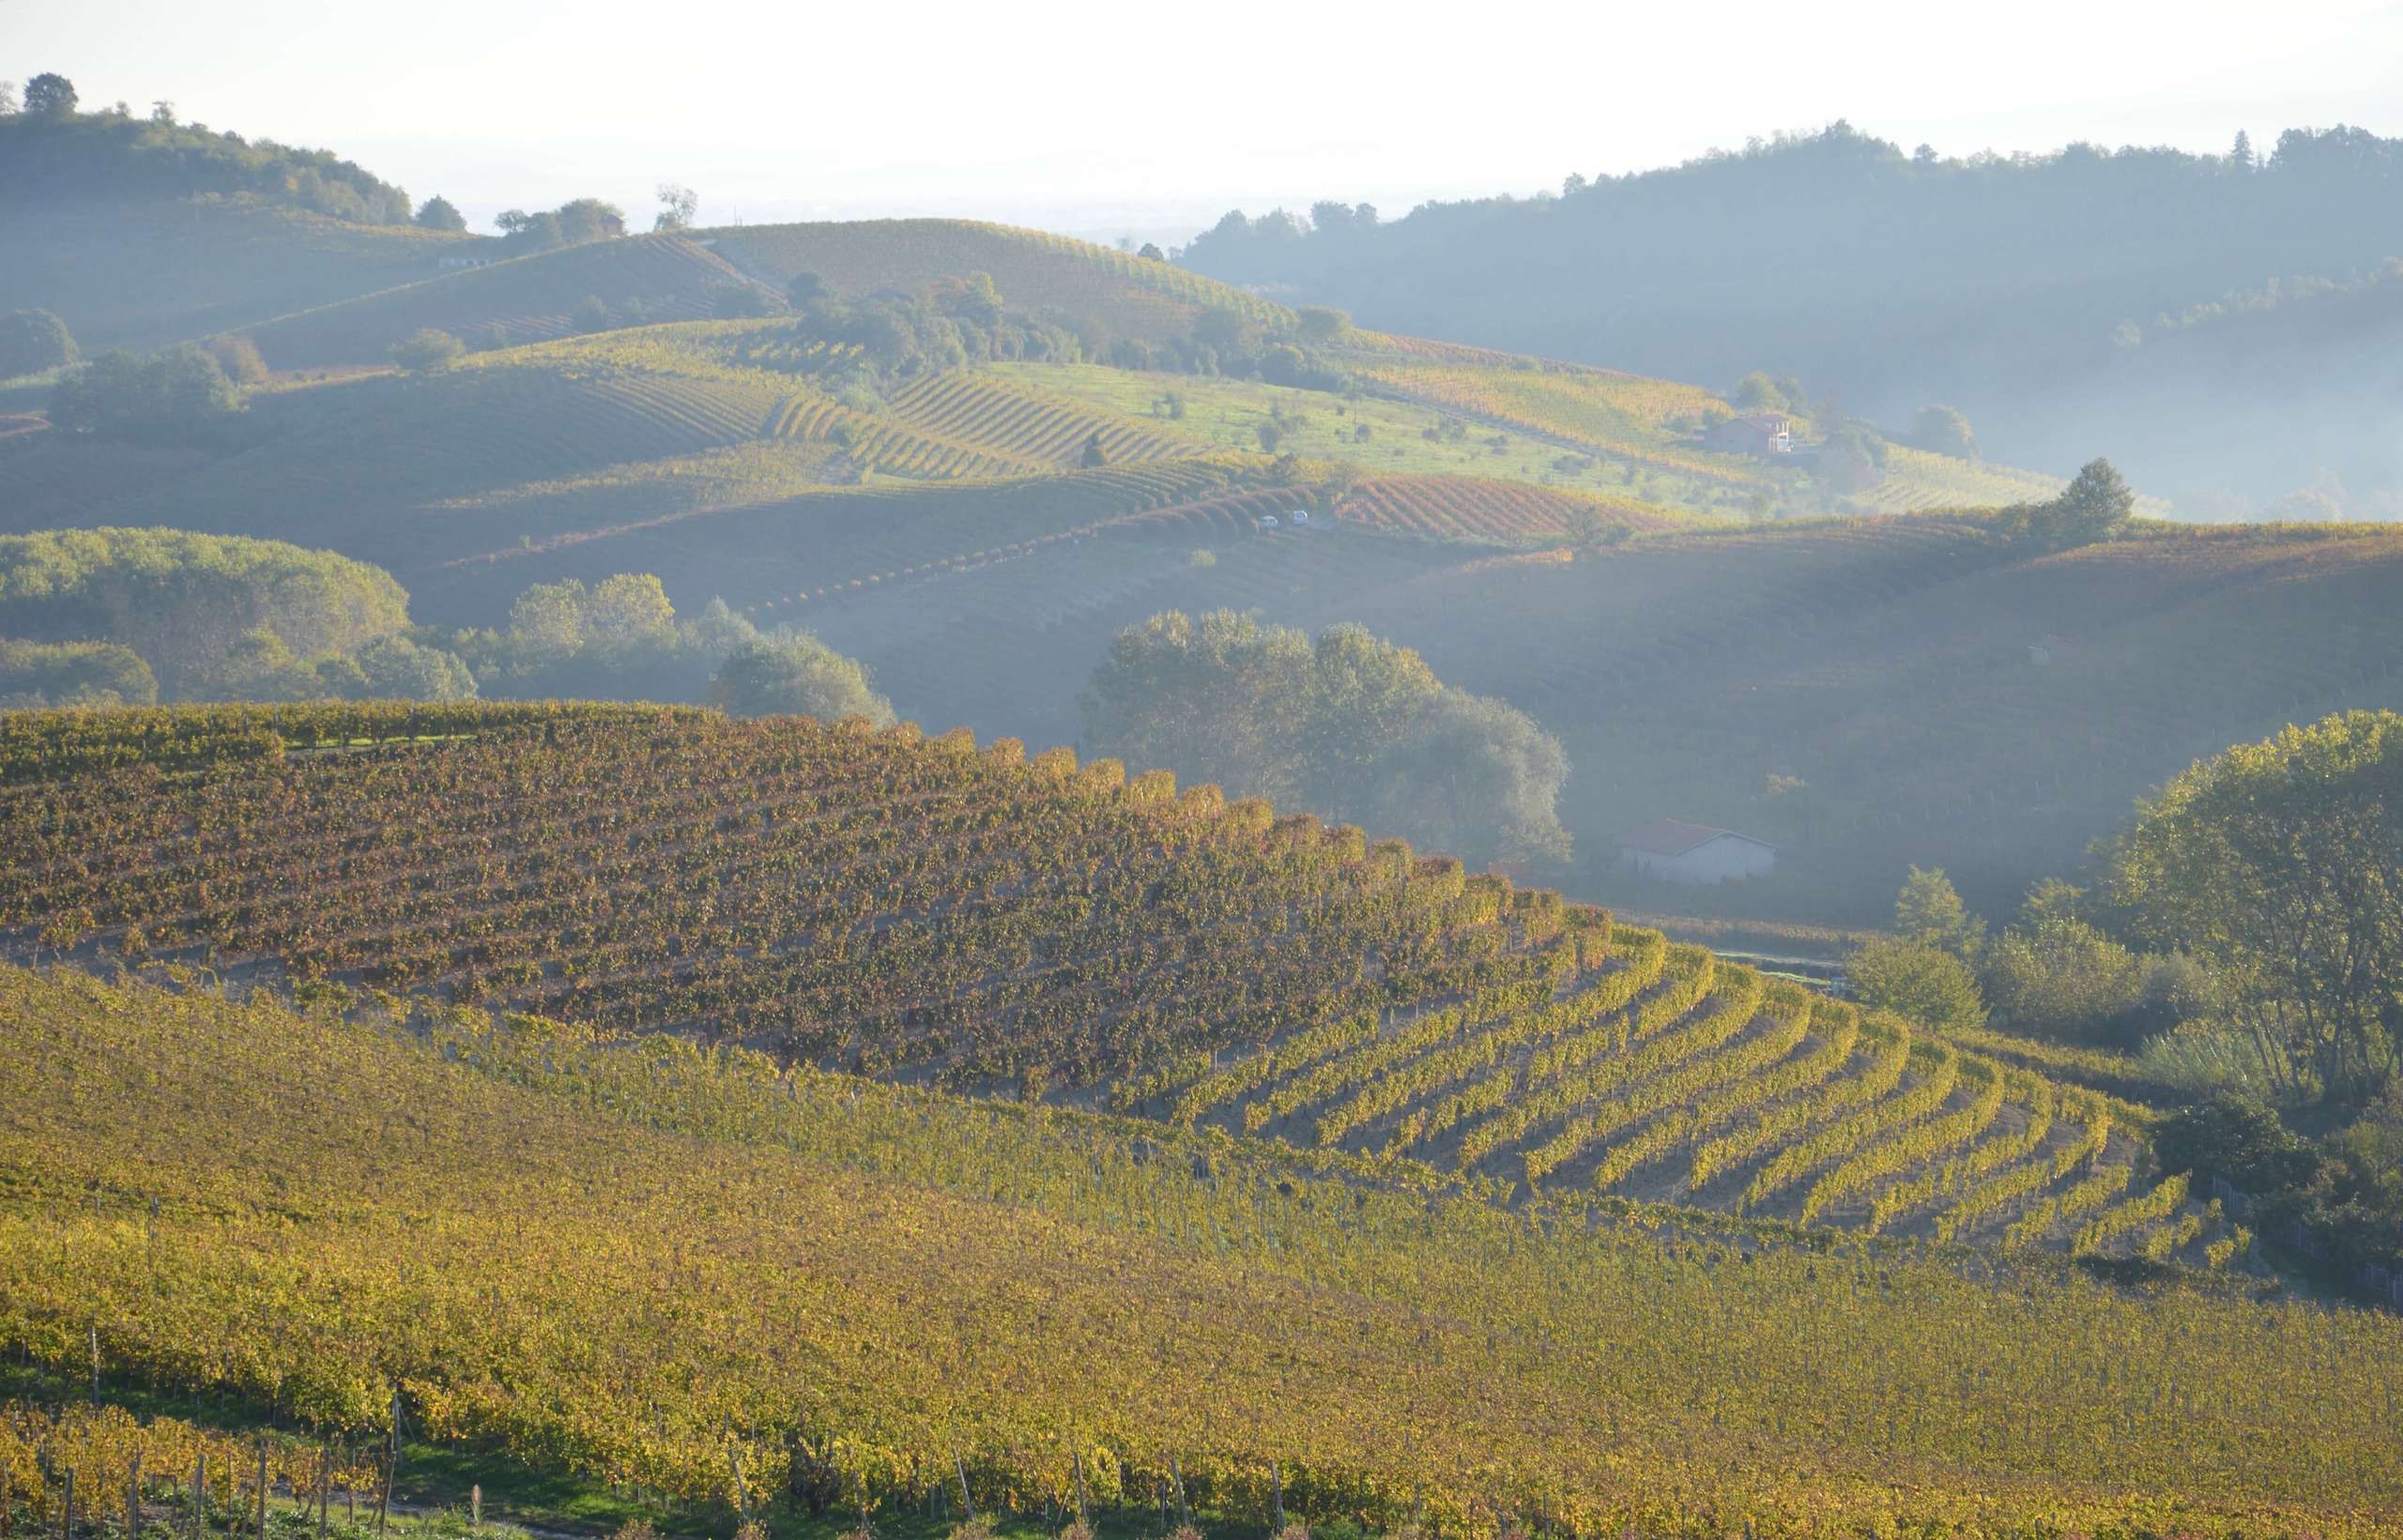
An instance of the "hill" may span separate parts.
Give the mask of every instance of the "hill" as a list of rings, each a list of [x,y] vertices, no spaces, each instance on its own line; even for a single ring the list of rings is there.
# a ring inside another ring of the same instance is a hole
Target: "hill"
[[[1823,999],[1539,892],[1309,819],[1071,755],[787,719],[742,723],[665,708],[560,714],[453,706],[422,709],[267,709],[8,719],[0,919],[38,953],[200,962],[256,983],[366,986],[632,1030],[676,1030],[830,1069],[1270,1135],[1372,1172],[1456,1172],[1493,1197],[1672,1198],[1736,1212],[2030,1246],[2071,1244],[2100,1218],[2115,1246],[2210,1241],[2143,1181],[2145,1113]],[[363,733],[433,740],[329,754]]]
[[[436,275],[442,259],[475,246],[471,237],[403,225],[363,224],[253,199],[219,197],[172,201],[79,200],[26,205],[0,225],[0,305],[46,308],[61,314],[87,353],[116,346],[145,349],[254,325],[303,307],[329,303]]]
[[[688,1523],[866,1508],[906,1532],[940,1501],[1024,1516],[1078,1505],[1131,1529],[1162,1505],[1239,1531],[1285,1512],[1323,1525],[1470,1527],[1523,1513],[1565,1534],[1716,1533],[1722,1525],[1816,1537],[1887,1524],[1989,1534],[2061,1522],[2098,1532],[2393,1534],[2385,1395],[2403,1365],[2395,1319],[2173,1291],[2140,1300],[2038,1260],[1975,1262],[1892,1248],[1763,1246],[1682,1228],[1545,1222],[1444,1194],[1309,1177],[1267,1147],[1056,1111],[973,1104],[652,1039],[593,1043],[573,1029],[452,1011],[363,1019],[0,969],[0,1342],[84,1385],[94,1318],[102,1393],[188,1391],[330,1435],[375,1436],[396,1392],[415,1430],[488,1482],[509,1466],[684,1499]],[[83,1457],[87,1493],[123,1477],[128,1428],[103,1452],[66,1425],[52,1454]],[[32,1460],[0,1463],[31,1507]],[[291,1298],[328,1302],[296,1324]]]

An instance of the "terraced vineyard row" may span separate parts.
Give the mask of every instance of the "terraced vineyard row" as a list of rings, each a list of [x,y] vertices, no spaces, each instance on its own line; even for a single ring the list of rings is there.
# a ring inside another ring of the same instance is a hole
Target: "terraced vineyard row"
[[[1702,389],[1663,381],[1577,371],[1370,362],[1361,367],[1361,374],[1383,388],[1411,399],[1574,444],[1616,458],[1709,481],[1747,487],[1762,481],[1761,472],[1737,460],[1709,458],[1670,443],[1661,425],[1674,417],[1699,417],[1714,398]]]
[[[1344,830],[1101,762],[895,731],[628,711],[527,724],[501,713],[466,740],[222,764],[205,778],[169,773],[124,750],[104,771],[25,777],[0,792],[0,918],[25,945],[262,967],[296,983],[343,980],[628,1029],[673,1029],[866,1074],[911,1072],[960,1087],[1086,1097],[1365,1158],[1453,1166],[1495,1187],[1649,1195],[1664,1164],[1700,1201],[1797,1217],[2049,1241],[2135,1153],[2076,1093],[1822,999],[1583,907]],[[75,731],[45,752],[68,764]]]
[[[937,479],[1007,478],[1059,468],[1055,463],[945,438],[888,419],[861,412],[815,392],[800,392],[783,402],[768,416],[764,436],[836,441],[865,468],[909,477]]]
[[[1589,509],[1607,525],[1638,529],[1662,528],[1670,523],[1656,510],[1629,500],[1594,496],[1479,478],[1419,476],[1372,477],[1353,484],[1334,510],[1337,517],[1436,538],[1466,538],[1508,541],[1556,538],[1569,532],[1571,515]]]
[[[1090,440],[1095,438],[1110,464],[1199,456],[1204,450],[1188,439],[1146,429],[1135,419],[1086,409],[1071,402],[982,374],[957,372],[920,377],[892,398],[891,408],[902,420],[938,438],[985,448],[994,453],[1034,464],[1075,465]]]

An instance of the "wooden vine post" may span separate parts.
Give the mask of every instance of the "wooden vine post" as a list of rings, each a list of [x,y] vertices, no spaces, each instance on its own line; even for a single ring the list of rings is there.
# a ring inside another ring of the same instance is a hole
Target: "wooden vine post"
[[[1079,1524],[1089,1524],[1087,1487],[1080,1450],[1076,1453],[1074,1459],[1075,1487],[1077,1499],[1077,1514]]]
[[[266,1540],[268,1514],[268,1446],[267,1439],[262,1435],[257,1445],[257,1468],[256,1529],[257,1540]]]
[[[72,1529],[74,1500],[74,1477],[72,1470],[69,1469],[64,1473],[61,1540],[72,1540]]]
[[[199,1540],[205,1532],[207,1502],[207,1456],[205,1451],[196,1456],[192,1478],[192,1540]]]
[[[141,1482],[143,1459],[141,1452],[137,1449],[130,1457],[127,1495],[125,1540],[136,1540],[140,1532],[140,1512]]]
[[[1278,1460],[1271,1459],[1273,1517],[1272,1526],[1274,1532],[1280,1533],[1285,1527],[1286,1521],[1281,1485],[1281,1469]]]

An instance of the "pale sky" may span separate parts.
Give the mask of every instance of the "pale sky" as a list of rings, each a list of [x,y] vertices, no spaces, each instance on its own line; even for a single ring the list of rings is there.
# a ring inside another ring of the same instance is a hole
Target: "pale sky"
[[[833,4],[696,0],[0,0],[0,80],[55,69],[74,80],[85,106],[170,99],[185,120],[342,152],[419,196],[446,193],[482,228],[504,206],[543,206],[587,192],[612,198],[646,225],[655,183],[681,180],[700,191],[704,222],[930,213],[979,216],[1093,235],[1181,239],[1228,207],[1370,200],[1392,218],[1425,199],[1556,188],[1567,174],[1633,171],[1843,116],[1877,136],[1951,153],[2050,149],[2074,139],[2222,149],[2242,127],[2265,149],[2282,128],[2346,123],[2403,134],[2403,2],[2311,0],[2284,5],[2037,0],[1972,7],[1952,0],[1482,5],[1255,3]]]

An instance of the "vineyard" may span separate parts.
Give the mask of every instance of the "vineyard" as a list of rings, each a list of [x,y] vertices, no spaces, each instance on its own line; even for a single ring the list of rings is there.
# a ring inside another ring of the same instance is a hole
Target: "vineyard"
[[[2391,1442],[2403,1337],[2395,1319],[2176,1290],[2132,1298],[2038,1257],[1952,1258],[1834,1239],[1809,1248],[1490,1206],[1430,1182],[1280,1153],[1275,1145],[1019,1104],[969,1103],[656,1037],[605,1044],[561,1025],[451,1009],[337,1014],[0,968],[0,1348],[80,1382],[227,1395],[298,1428],[268,1472],[298,1494],[375,1476],[319,1450],[375,1445],[397,1396],[417,1437],[622,1490],[672,1494],[728,1515],[814,1489],[894,1522],[964,1497],[980,1512],[1190,1506],[1218,1525],[1259,1526],[1272,1513],[1471,1535],[1505,1520],[1574,1536],[1770,1534],[2392,1534],[2403,1490]],[[0,1419],[0,1473],[16,1514],[56,1520],[57,1473],[73,1470],[86,1512],[124,1494],[132,1454],[171,1476],[204,1459],[220,1502],[255,1492],[253,1446],[182,1422],[9,1409]]]
[[[305,988],[338,983],[634,1031],[678,1031],[834,1070],[1202,1123],[1387,1167],[1452,1171],[1492,1195],[1599,1194],[2023,1246],[2068,1243],[2136,1181],[2146,1113],[1800,991],[1537,891],[1337,828],[1101,762],[970,740],[625,709],[589,717],[495,714],[490,730],[356,754],[231,754],[204,780],[169,773],[200,751],[152,749],[112,718],[27,717],[1,807],[0,921],[16,927],[22,953],[175,960]],[[2184,1215],[2175,1203],[2096,1239],[2137,1247]],[[215,718],[159,713],[187,737],[208,742]],[[246,745],[263,729],[230,716],[224,732]]]
[[[1236,289],[1167,263],[1048,233],[974,221],[924,219],[725,227],[706,233],[714,252],[780,288],[805,271],[846,294],[868,294],[883,288],[918,289],[939,278],[980,271],[989,274],[1013,303],[1038,316],[1059,315],[1096,320],[1115,335],[1158,340],[1184,335],[1202,308],[1225,308],[1263,326],[1283,327],[1292,313]]]
[[[605,307],[636,306],[650,322],[694,321],[712,315],[717,291],[748,282],[732,267],[694,241],[676,236],[650,236],[570,246],[422,279],[402,286],[294,313],[251,328],[248,332],[273,367],[286,370],[382,362],[389,348],[422,327],[447,330],[482,349],[568,337],[589,327],[578,323],[577,311],[594,301]]]

